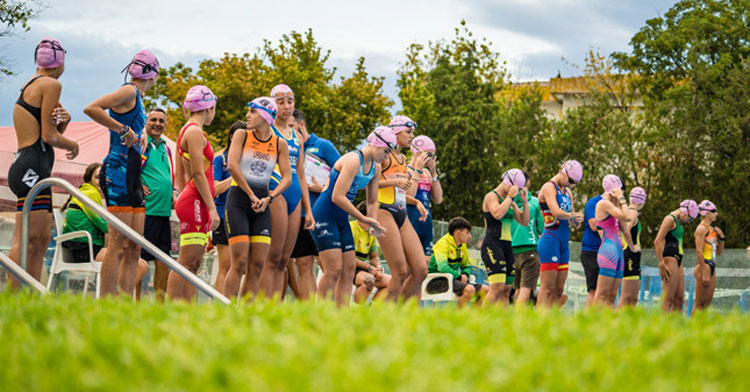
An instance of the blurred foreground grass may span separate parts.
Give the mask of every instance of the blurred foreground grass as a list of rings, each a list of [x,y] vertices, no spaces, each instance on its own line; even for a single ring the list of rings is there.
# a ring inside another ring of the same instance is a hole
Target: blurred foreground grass
[[[703,313],[691,319],[638,309],[621,312],[593,311],[570,314],[559,312],[516,312],[505,309],[457,310],[451,306],[430,309],[384,304],[338,311],[331,304],[262,303],[240,306],[132,303],[124,300],[85,300],[67,295],[42,298],[35,295],[0,293],[0,389],[4,391],[87,391],[91,390],[188,391],[234,390],[239,391],[350,391],[354,390],[411,391],[489,391],[506,390],[565,391],[582,390],[721,391],[750,389],[750,317],[739,314]]]

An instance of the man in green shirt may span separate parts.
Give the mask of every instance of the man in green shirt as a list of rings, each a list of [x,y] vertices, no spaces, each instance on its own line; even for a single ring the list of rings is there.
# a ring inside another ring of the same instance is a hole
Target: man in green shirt
[[[461,308],[467,305],[472,297],[476,296],[479,305],[489,289],[488,285],[474,284],[470,283],[470,263],[466,244],[471,237],[471,223],[460,216],[449,220],[448,232],[435,243],[428,267],[428,273],[447,273],[453,276],[453,291],[458,297],[458,307]],[[448,289],[448,281],[443,278],[431,280],[427,285],[426,289],[428,293],[443,292]]]
[[[141,179],[144,190],[146,210],[145,214],[144,237],[165,253],[169,254],[172,244],[170,219],[173,203],[176,198],[173,183],[173,168],[172,153],[162,136],[166,126],[166,115],[163,109],[156,108],[149,110],[146,126],[146,143],[143,149]],[[154,283],[157,299],[163,301],[170,269],[161,262],[157,262],[155,266]],[[148,261],[155,260],[155,257],[143,248],[142,258]]]
[[[530,187],[530,179],[525,171],[524,173],[527,179],[525,187],[528,197],[529,219],[529,223],[526,227],[513,221],[512,226],[512,247],[515,259],[515,268],[516,274],[514,282],[514,286],[516,293],[515,303],[517,307],[524,306],[528,301],[532,292],[536,287],[540,272],[540,260],[537,251],[537,245],[540,237],[544,230],[544,220],[541,211],[538,199],[532,195],[528,190]],[[521,192],[513,200],[520,209],[522,205]]]

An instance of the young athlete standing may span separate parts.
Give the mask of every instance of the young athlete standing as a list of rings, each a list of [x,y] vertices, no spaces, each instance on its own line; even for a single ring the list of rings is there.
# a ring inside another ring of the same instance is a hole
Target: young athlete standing
[[[683,240],[684,230],[683,225],[691,223],[698,215],[698,204],[694,201],[689,199],[681,202],[680,207],[669,214],[663,220],[654,242],[655,251],[658,262],[658,267],[662,281],[663,294],[662,311],[667,312],[676,311],[681,312],[684,300],[684,270],[682,265],[683,251]]]
[[[420,240],[426,258],[429,263],[433,244],[433,222],[430,210],[432,202],[437,205],[442,203],[443,190],[437,173],[435,152],[436,148],[434,142],[427,136],[421,135],[414,138],[411,145],[412,158],[408,165],[413,177],[417,179],[406,193],[410,196],[416,198],[424,206],[428,213],[427,219],[421,221],[421,214],[416,205],[407,204],[407,215]]]
[[[702,216],[701,222],[696,229],[694,234],[695,240],[697,263],[694,269],[694,274],[696,282],[696,286],[694,306],[692,310],[700,310],[710,307],[714,294],[716,286],[716,257],[722,255],[724,248],[725,236],[722,230],[718,227],[712,226],[718,216],[718,212],[716,206],[710,200],[704,200],[698,206],[699,212]]]
[[[640,240],[641,228],[641,223],[639,219],[640,210],[643,208],[646,200],[646,193],[644,189],[640,187],[636,187],[631,190],[629,197],[630,204],[629,208],[630,220],[625,226],[621,236],[625,260],[623,278],[618,306],[623,305],[633,305],[637,304],[639,291],[641,283],[641,244]],[[633,244],[633,250],[631,251],[629,244]]]

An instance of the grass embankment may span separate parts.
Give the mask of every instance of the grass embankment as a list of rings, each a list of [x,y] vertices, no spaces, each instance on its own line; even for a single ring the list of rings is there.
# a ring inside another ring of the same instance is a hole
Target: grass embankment
[[[329,304],[267,303],[239,306],[132,303],[120,300],[84,300],[70,296],[40,298],[34,295],[0,293],[0,388],[4,391],[49,391],[124,390],[159,391],[192,390],[281,391],[384,390],[422,391],[631,390],[747,390],[750,382],[750,316],[710,313],[689,319],[638,309],[622,312],[596,311],[571,314],[556,312],[518,312],[496,309],[458,311],[453,306],[431,309],[386,305],[338,311]]]

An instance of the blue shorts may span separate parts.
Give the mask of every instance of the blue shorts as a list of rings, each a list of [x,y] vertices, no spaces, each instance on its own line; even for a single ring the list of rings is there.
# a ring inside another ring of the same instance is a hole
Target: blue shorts
[[[316,221],[315,228],[312,232],[312,236],[314,240],[319,253],[331,249],[340,249],[344,252],[354,251],[354,243],[353,236],[348,219],[319,219],[316,215]],[[321,216],[320,218],[325,218]]]
[[[427,218],[423,223],[418,219],[422,216],[416,206],[411,205],[407,205],[407,211],[408,217],[420,240],[425,255],[429,257],[432,253],[433,241],[433,222],[431,213],[429,213]]]
[[[287,213],[290,214],[296,209],[301,200],[302,193],[301,192],[301,188],[296,171],[292,176],[292,180],[290,185],[282,194],[287,204]],[[272,179],[269,184],[269,190],[274,190],[277,186],[279,184]]]
[[[557,232],[546,230],[542,235],[538,243],[537,249],[541,264],[540,271],[565,270],[569,269],[569,243],[568,239],[562,240]]]
[[[621,245],[615,243],[609,239],[605,238],[600,247],[597,254],[597,260],[599,267],[599,275],[602,276],[618,279],[622,279],[624,272],[624,254]]]
[[[115,152],[110,152],[106,157],[101,168],[99,178],[101,188],[105,198],[108,210],[115,212],[128,212],[145,213],[145,202],[141,180],[141,156],[135,149],[129,148],[126,155]]]

